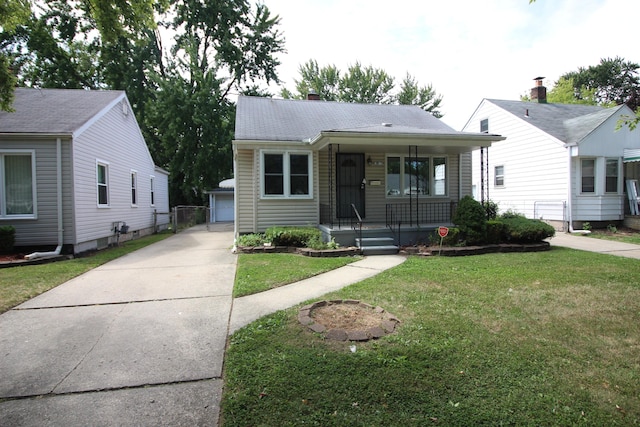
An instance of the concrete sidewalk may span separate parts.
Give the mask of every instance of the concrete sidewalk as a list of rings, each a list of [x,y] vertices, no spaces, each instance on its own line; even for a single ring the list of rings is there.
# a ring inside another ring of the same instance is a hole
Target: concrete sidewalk
[[[63,284],[7,312],[0,316],[0,399],[10,399],[0,402],[0,425],[22,426],[193,425],[217,425],[222,387],[222,367],[231,308],[236,256],[231,254],[232,232],[208,232],[201,228],[193,228],[110,262]]]
[[[561,232],[556,232],[556,235],[548,240],[552,246],[558,246],[567,247],[575,249],[605,254],[620,256],[630,258],[640,259],[640,245],[631,244],[593,238],[578,234],[572,234]]]

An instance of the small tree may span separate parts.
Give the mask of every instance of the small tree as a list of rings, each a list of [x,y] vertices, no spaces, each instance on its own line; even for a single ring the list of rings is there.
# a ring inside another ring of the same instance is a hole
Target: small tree
[[[4,226],[0,226],[0,253],[10,253],[13,249],[15,242],[15,227],[8,225]]]
[[[459,228],[462,235],[468,245],[483,243],[486,237],[486,212],[482,204],[474,199],[470,196],[464,196],[459,202],[455,213],[453,219],[454,224]]]

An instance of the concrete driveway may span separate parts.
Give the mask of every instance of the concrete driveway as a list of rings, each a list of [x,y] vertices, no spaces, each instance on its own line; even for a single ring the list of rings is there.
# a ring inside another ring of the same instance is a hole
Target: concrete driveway
[[[222,366],[230,316],[236,256],[231,253],[232,230],[223,225],[217,232],[207,232],[201,227],[196,227],[108,263],[59,286],[7,312],[0,316],[0,399],[8,399],[0,402],[0,425],[22,426],[67,425],[217,425],[222,387]]]

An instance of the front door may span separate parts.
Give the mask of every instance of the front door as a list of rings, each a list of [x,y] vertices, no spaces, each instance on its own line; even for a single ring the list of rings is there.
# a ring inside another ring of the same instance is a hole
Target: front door
[[[336,173],[337,177],[337,218],[351,218],[355,216],[350,204],[354,204],[361,217],[365,218],[365,192],[366,182],[364,174],[364,154],[360,153],[351,154],[343,153],[337,153],[337,169]]]

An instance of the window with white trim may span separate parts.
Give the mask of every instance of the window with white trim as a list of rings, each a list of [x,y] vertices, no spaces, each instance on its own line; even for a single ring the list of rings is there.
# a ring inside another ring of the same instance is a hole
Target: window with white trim
[[[618,193],[618,188],[619,162],[617,158],[610,158],[606,160],[606,170],[605,193]]]
[[[497,187],[503,187],[504,185],[504,165],[494,166],[494,186]]]
[[[138,202],[137,185],[137,172],[135,171],[131,171],[131,204],[132,206],[136,206]]]
[[[99,207],[109,207],[109,192],[108,185],[109,175],[108,164],[103,162],[97,161],[97,203]]]
[[[581,193],[595,193],[595,159],[581,159]]]
[[[488,119],[484,119],[480,121],[480,132],[483,133],[488,133],[489,129],[489,124]]]
[[[155,193],[154,184],[155,178],[156,177],[152,176],[150,178],[150,196],[151,206],[155,206]]]
[[[264,151],[261,153],[262,159],[262,193],[263,197],[284,198],[312,198],[312,156],[310,152],[285,151],[278,152]]]
[[[35,152],[32,150],[8,150],[4,151],[0,151],[0,218],[35,218],[36,212],[36,195]]]
[[[434,196],[445,196],[447,193],[446,172],[447,157],[435,157],[421,156],[417,157],[401,156],[387,156],[386,179],[386,195],[392,197],[402,197],[411,195]]]

